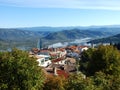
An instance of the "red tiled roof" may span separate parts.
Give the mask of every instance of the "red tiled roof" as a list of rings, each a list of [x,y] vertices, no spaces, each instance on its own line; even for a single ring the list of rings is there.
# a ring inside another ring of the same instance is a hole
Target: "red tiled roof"
[[[50,56],[57,56],[57,54],[50,54]]]
[[[83,48],[87,47],[88,49],[88,46],[78,46],[79,48]]]
[[[76,46],[71,46],[68,48],[75,49],[76,49]]]
[[[64,52],[66,50],[63,48],[61,48],[58,50]]]
[[[69,73],[65,72],[65,70],[57,70],[57,75],[60,76],[65,76],[63,77],[68,78],[69,77]],[[54,76],[54,72],[51,71],[51,73],[45,73],[51,76]]]
[[[63,70],[57,70],[57,74],[60,76],[65,76],[63,77],[68,78],[69,74],[67,73]]]
[[[51,61],[54,63],[60,61],[61,61],[65,58],[61,57],[63,58],[58,58],[54,60]]]

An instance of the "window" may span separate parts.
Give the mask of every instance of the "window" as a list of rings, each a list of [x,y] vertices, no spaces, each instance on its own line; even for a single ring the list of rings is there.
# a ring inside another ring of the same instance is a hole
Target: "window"
[[[42,59],[41,62],[41,64],[44,64],[44,59]]]
[[[49,57],[45,57],[45,61],[49,60]]]

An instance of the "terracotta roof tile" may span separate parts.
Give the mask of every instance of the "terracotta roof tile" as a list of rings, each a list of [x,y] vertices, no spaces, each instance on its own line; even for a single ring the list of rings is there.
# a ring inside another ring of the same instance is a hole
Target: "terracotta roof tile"
[[[58,62],[63,60],[65,58],[61,57],[63,58],[59,58],[52,60],[53,63]]]
[[[79,48],[83,48],[87,47],[88,49],[88,46],[78,46]]]
[[[57,74],[60,76],[65,76],[63,77],[68,78],[69,74],[67,73],[63,70],[57,70]]]

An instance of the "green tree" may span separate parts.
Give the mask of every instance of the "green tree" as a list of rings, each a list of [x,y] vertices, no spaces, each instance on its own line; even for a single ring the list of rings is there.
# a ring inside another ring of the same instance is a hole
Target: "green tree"
[[[98,49],[94,51],[91,59],[89,62],[88,69],[88,74],[92,75],[96,74],[94,73],[97,72],[101,71],[105,73],[105,74],[116,75],[120,75],[120,54],[118,50],[112,46],[102,46],[98,47]]]
[[[66,84],[66,81],[64,77],[56,76],[47,76],[47,80],[45,82],[43,90],[65,90],[65,88],[64,88]]]
[[[80,70],[85,74],[87,73],[88,65],[89,62],[91,61],[93,53],[95,50],[95,49],[90,48],[86,51],[83,51],[81,54],[80,66]]]
[[[38,90],[42,88],[45,77],[44,79],[44,75],[41,68],[39,66],[38,68],[38,63],[37,63],[35,58],[30,58],[27,52],[20,50],[14,49],[10,52],[1,52],[0,55],[0,89],[3,90]]]
[[[70,75],[70,76],[67,81],[66,90],[94,90],[94,84],[92,83],[94,83],[92,79],[88,77],[86,78],[84,78],[84,75],[80,73],[78,74],[74,74]]]
[[[98,48],[93,50],[84,52],[82,56],[84,56],[84,58],[81,58],[81,60],[80,64],[87,63],[87,65],[82,67],[87,68],[85,69],[84,69],[86,73],[84,74],[88,75],[86,76],[92,79],[94,83],[95,90],[120,90],[120,54],[119,49],[118,51],[115,47],[111,46],[99,46]],[[83,61],[87,60],[86,61],[86,62]]]
[[[120,54],[118,50],[112,46],[101,46],[96,49],[90,49],[86,51],[83,52],[81,58],[80,65],[83,70],[84,68],[85,73],[86,71],[88,75],[94,75],[96,71],[97,72],[102,71],[107,74],[113,74],[117,75],[116,74],[118,75],[120,72]]]
[[[113,75],[107,75],[104,73],[100,71],[101,72],[96,72],[94,76],[92,76],[93,82],[94,80],[95,90],[120,90],[120,77],[117,77]]]
[[[96,90],[110,90],[110,85],[111,83],[109,77],[106,77],[108,76],[104,74],[106,73],[100,72],[96,72],[94,76],[92,77],[94,81],[95,89]]]

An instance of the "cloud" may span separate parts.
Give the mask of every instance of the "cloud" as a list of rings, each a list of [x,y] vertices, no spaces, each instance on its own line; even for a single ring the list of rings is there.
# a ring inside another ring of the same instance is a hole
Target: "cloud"
[[[85,9],[101,9],[116,10],[120,10],[120,0],[0,0],[0,5],[9,6],[25,7],[40,8],[70,8]]]

